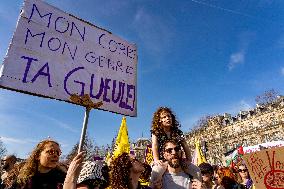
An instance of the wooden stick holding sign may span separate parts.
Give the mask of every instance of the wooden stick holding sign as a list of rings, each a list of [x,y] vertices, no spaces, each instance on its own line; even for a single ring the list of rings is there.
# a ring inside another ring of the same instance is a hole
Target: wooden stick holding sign
[[[97,103],[93,103],[88,94],[86,94],[82,96],[81,97],[75,94],[74,94],[70,96],[70,100],[76,104],[84,106],[86,109],[85,108],[85,113],[82,130],[81,133],[80,141],[78,149],[78,153],[82,151],[83,147],[83,145],[85,138],[87,128],[89,115],[91,109],[96,109],[103,105],[103,102],[101,101]]]

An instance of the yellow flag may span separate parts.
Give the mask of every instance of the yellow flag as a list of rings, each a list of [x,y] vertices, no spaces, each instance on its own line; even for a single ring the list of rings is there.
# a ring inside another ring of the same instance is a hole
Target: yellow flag
[[[200,165],[200,164],[205,162],[205,163],[207,162],[202,152],[200,142],[201,141],[197,140],[195,142],[195,154],[196,152],[195,156],[196,160],[195,158],[195,163],[197,166]]]
[[[117,136],[116,141],[115,149],[113,153],[113,159],[118,157],[118,156],[124,152],[129,153],[130,153],[130,145],[128,135],[128,131],[126,123],[126,118],[124,117],[123,116],[120,128]]]
[[[145,160],[144,160],[147,164],[152,165],[152,164],[154,160],[152,152],[152,146],[151,145],[147,145],[145,151]]]

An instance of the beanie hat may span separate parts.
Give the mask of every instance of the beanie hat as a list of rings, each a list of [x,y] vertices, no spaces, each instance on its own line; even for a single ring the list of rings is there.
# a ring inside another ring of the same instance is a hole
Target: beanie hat
[[[105,165],[101,162],[95,161],[97,162],[90,161],[87,161],[83,162],[82,168],[79,175],[77,182],[78,184],[83,182],[84,181],[92,179],[96,180],[94,179],[106,180],[103,175],[102,173],[102,169],[104,166]]]

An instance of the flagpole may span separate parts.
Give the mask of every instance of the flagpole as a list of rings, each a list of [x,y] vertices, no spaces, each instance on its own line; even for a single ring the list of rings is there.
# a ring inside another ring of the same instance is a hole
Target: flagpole
[[[83,120],[83,125],[81,133],[80,141],[78,149],[78,153],[82,151],[84,140],[85,142],[85,137],[88,123],[89,115],[91,108],[86,107],[85,111],[84,122]]]

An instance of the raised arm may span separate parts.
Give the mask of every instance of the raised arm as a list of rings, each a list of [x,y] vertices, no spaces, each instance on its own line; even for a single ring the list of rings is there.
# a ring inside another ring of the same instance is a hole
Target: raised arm
[[[159,143],[158,145],[158,140],[156,135],[152,134],[152,148],[154,161],[156,164],[159,160],[159,154],[158,147]]]
[[[82,163],[84,159],[85,153],[86,152],[79,152],[72,161],[68,169],[66,177],[64,182],[63,189],[76,189],[77,180],[80,173],[82,167]]]
[[[181,142],[182,146],[186,156],[187,161],[190,162],[192,161],[192,158],[190,149],[186,141],[185,140],[184,138]]]

